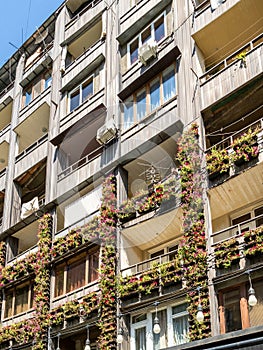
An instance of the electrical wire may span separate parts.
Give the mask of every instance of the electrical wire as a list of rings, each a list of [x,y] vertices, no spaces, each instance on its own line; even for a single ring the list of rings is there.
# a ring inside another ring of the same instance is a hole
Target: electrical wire
[[[25,37],[27,37],[27,33],[28,29],[29,21],[31,9],[31,0],[29,0],[29,3],[28,12],[26,26]]]

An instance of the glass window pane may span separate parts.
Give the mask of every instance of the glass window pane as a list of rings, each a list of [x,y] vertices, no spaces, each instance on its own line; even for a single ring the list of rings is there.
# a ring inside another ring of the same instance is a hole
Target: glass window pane
[[[240,297],[239,288],[238,290],[234,290],[224,293],[223,297],[224,301],[224,310],[225,322],[226,332],[229,332],[237,330],[242,329],[241,317],[240,310]]]
[[[155,109],[159,106],[160,106],[160,84],[159,80],[160,79],[156,80],[150,85],[150,97],[151,111]]]
[[[146,112],[146,92],[145,90],[141,92],[137,95],[136,101],[137,99],[137,120],[140,121],[144,116],[145,118]]]
[[[59,296],[63,294],[64,278],[64,267],[57,267],[55,271],[55,297]]]
[[[256,209],[255,210],[255,215],[256,217],[262,215],[263,213],[263,207],[261,207]],[[263,225],[263,216],[261,217],[260,218],[256,220],[256,227],[260,227],[259,226]]]
[[[175,85],[175,74],[173,66],[172,68],[167,69],[163,74],[163,95],[164,101],[166,101],[175,96],[176,92]]]
[[[135,341],[136,347],[135,345],[136,350],[146,350],[146,327],[142,327],[135,330]]]
[[[12,307],[13,295],[13,291],[12,291],[8,293],[6,293],[5,298],[5,316],[4,316],[5,318],[13,316],[12,313]]]
[[[13,313],[17,314],[25,311],[28,310],[28,292],[29,286],[26,286],[22,288],[17,288],[15,294],[15,312]]]
[[[86,262],[87,261],[83,260],[82,261],[71,264],[67,267],[67,286],[66,291],[67,293],[81,287],[85,285],[85,268]]]
[[[173,321],[173,325],[174,343],[175,345],[179,345],[188,342],[188,315],[184,315],[184,316],[174,318]]]
[[[79,106],[80,102],[80,92],[78,88],[76,91],[70,94],[70,112],[74,110],[75,108]]]
[[[29,104],[31,102],[32,98],[32,89],[30,89],[26,91],[25,94],[25,106]]]
[[[154,24],[155,40],[158,42],[159,41],[163,38],[164,38],[165,35],[164,30],[164,16],[161,17],[161,18],[157,20]]]
[[[138,60],[138,38],[136,38],[130,45],[130,64],[132,64]]]
[[[124,121],[123,130],[125,130],[130,127],[134,124],[133,113],[133,101],[130,99],[124,103]]]
[[[83,102],[89,98],[93,95],[93,79],[90,80],[86,82],[82,85],[82,102]]]
[[[91,282],[96,281],[98,278],[99,259],[99,250],[95,252],[94,252],[89,255],[89,276],[88,281]]]
[[[161,330],[159,334],[157,334],[153,333],[153,349],[156,350],[163,349],[167,347],[168,346],[167,331],[167,312],[165,308],[164,310],[157,311],[157,316],[159,320],[160,328]],[[156,315],[154,312],[152,315],[152,323],[154,326],[154,319]]]
[[[50,85],[51,87],[52,78],[50,73],[48,73],[45,77],[45,89],[47,89]]]
[[[150,25],[147,29],[142,32],[141,37],[142,44],[146,43],[151,37],[151,29]]]
[[[249,311],[250,325],[251,327],[263,325],[263,281],[260,281],[256,282],[252,281],[253,285],[253,287],[255,290],[255,294],[257,299],[257,303],[255,306],[251,307],[249,307]],[[249,287],[249,285],[247,288],[248,291]]]

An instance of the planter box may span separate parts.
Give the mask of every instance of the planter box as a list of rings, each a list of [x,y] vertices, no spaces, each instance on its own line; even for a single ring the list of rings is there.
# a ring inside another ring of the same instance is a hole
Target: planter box
[[[131,292],[130,294],[121,298],[122,304],[123,307],[128,306],[128,305],[136,303],[140,301],[139,294],[138,292],[133,292],[133,293]]]
[[[222,267],[218,268],[216,268],[216,276],[220,276],[226,274],[230,272],[233,272],[239,270],[240,266],[239,268],[239,261],[235,261],[237,262],[232,263],[230,267],[226,268]]]

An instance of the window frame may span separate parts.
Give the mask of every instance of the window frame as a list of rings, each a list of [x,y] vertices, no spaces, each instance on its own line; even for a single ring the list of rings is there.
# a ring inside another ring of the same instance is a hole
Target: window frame
[[[149,39],[144,42],[146,42],[151,39],[155,40],[155,28],[154,24],[160,20],[162,16],[163,18],[164,30],[164,34],[162,38],[156,43],[158,43],[162,42],[167,35],[167,19],[166,10],[165,10],[157,17],[151,22],[147,25],[134,37],[128,42],[127,47],[127,66],[130,67],[134,65],[138,62],[139,58],[138,56],[132,63],[131,58],[131,45],[136,41],[134,40],[138,40],[138,45],[137,52],[142,45],[143,45],[142,40],[142,36],[146,30],[150,27],[151,31],[150,29],[151,34]]]
[[[143,313],[131,314],[130,319],[130,335],[131,333],[130,342],[130,350],[136,350],[136,330],[145,327],[146,329],[146,349],[154,349],[153,325],[153,321],[155,316],[155,310],[152,309],[147,312]],[[176,315],[173,314],[173,308],[182,305],[187,304],[186,299],[181,299],[177,301],[177,302],[158,309],[158,313],[166,309],[166,332],[164,336],[167,338],[167,347],[175,346],[180,344],[175,344],[173,330],[173,321],[175,318],[184,317],[189,314],[187,310],[179,313]],[[138,322],[133,322],[133,318],[136,316],[143,315],[146,314],[146,319]],[[189,331],[189,320],[188,322],[188,333]],[[187,340],[183,345],[188,342]]]
[[[54,269],[53,298],[60,298],[73,292],[75,293],[77,290],[97,281],[99,276],[97,271],[97,278],[90,278],[91,274],[90,267],[90,257],[97,255],[98,259],[98,267],[100,262],[100,250],[98,246],[91,249],[90,250],[79,255],[68,259],[62,263],[55,266]],[[84,264],[84,281],[82,285],[76,288],[72,288],[69,284],[68,276],[69,278],[69,270],[70,266],[74,266]],[[57,278],[62,276],[63,284],[62,288],[58,288],[60,285],[57,284]],[[58,276],[58,272],[62,273]],[[94,268],[92,272],[94,275]]]
[[[13,288],[11,288],[5,291],[4,305],[3,316],[4,319],[9,319],[28,312],[32,310],[33,310],[34,302],[34,285],[33,281],[29,281],[24,283]],[[17,308],[18,304],[16,302],[17,297],[18,297],[17,293],[20,289],[21,290],[25,288],[27,288],[27,302],[26,304],[22,304],[22,309],[24,309],[18,312],[17,313]],[[7,308],[7,297],[11,295],[11,314],[7,313],[8,309]]]
[[[48,88],[49,88],[52,83],[52,70],[46,70],[40,74],[36,78],[23,88],[21,107],[22,109],[28,106],[33,100],[39,96]],[[39,85],[38,84],[40,85],[40,91],[38,94],[36,89],[34,88]],[[27,93],[30,93],[31,96],[27,103]],[[46,85],[47,80],[49,83]],[[48,81],[47,76],[49,76],[49,77]]]
[[[68,91],[68,113],[72,113],[75,110],[80,106],[91,99],[91,98],[94,94],[94,74],[91,75],[79,84],[72,89],[73,90]],[[92,92],[84,101],[83,98],[83,86],[87,83],[88,86],[89,84],[89,80],[92,84]],[[72,109],[71,108],[71,95],[78,91],[79,89],[79,102],[77,106]]]
[[[160,72],[137,90],[135,91],[123,101],[124,109],[122,115],[122,132],[125,132],[139,123],[159,109],[170,101],[177,96],[177,66],[175,61],[173,63]],[[175,86],[174,95],[168,99],[164,99],[163,78],[165,72],[170,69],[174,71],[174,84]],[[150,88],[154,82],[159,81],[159,104],[152,108],[150,101],[151,96],[150,95]],[[137,112],[137,97],[141,95],[145,89],[146,95],[145,100],[146,102],[145,115],[141,118]],[[133,118],[130,118],[130,112],[126,114],[127,110],[132,110],[132,114]],[[127,117],[129,114],[129,117],[126,121],[125,113]]]

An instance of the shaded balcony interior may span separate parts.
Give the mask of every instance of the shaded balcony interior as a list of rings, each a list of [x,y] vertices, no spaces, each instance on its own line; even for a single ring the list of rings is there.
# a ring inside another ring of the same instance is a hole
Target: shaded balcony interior
[[[229,10],[225,12],[214,20],[192,35],[201,53],[201,60],[206,71],[208,70],[217,64],[221,61],[235,53],[235,56],[239,54],[238,50],[246,43],[248,43],[262,33],[262,18],[263,4],[261,0],[241,0]],[[251,48],[246,47],[241,49],[246,52]],[[214,36],[217,31],[221,35]],[[234,61],[235,57],[229,58]],[[246,16],[248,12],[250,16]],[[257,46],[260,43],[256,43]]]
[[[9,100],[8,103],[4,103],[0,105],[0,136],[1,134],[1,130],[5,129],[11,122],[12,110],[12,101]]]
[[[89,5],[93,2],[97,2],[93,0],[68,0],[66,4],[67,7],[70,11],[72,17],[74,17],[78,14]],[[97,1],[98,3],[98,0]]]
[[[71,128],[61,135],[60,139],[62,139],[58,147],[58,160],[59,168],[58,170],[59,178],[64,176],[79,168],[84,165],[88,163],[102,153],[103,148],[96,139],[97,131],[104,123],[105,119],[105,113],[101,113],[101,110],[90,114],[83,118],[72,126]]]
[[[206,146],[209,148],[216,144],[221,143],[221,147],[226,147],[230,145],[230,141],[229,137],[233,134],[245,128],[249,128],[252,123],[256,124],[262,118],[263,106],[262,108],[263,98],[263,90],[262,77],[257,79],[255,79],[239,89],[239,90],[219,101],[212,106],[202,112],[202,115],[204,123],[206,136]]]
[[[144,203],[146,196],[151,196],[154,191],[154,186],[159,183],[164,184],[166,180],[174,179],[170,186],[174,186],[174,191],[179,195],[179,180],[174,174],[176,167],[175,155],[177,148],[176,142],[172,137],[168,139],[137,158],[124,165],[127,176],[127,194],[129,199],[134,199],[134,203],[135,207],[130,209],[136,215],[131,217],[130,221],[124,223],[122,231],[122,269],[143,261],[152,257],[152,253],[158,251],[160,255],[168,252],[168,248],[174,246],[174,240],[178,240],[181,235],[181,215],[180,204],[177,197],[172,200],[162,201],[149,209],[140,209],[140,203]]]
[[[65,64],[66,68],[79,57],[84,53],[98,41],[99,41],[102,36],[102,19],[101,17],[91,23],[89,28],[83,33],[79,34],[79,36],[69,43],[67,47],[66,61]]]
[[[15,180],[15,185],[20,196],[21,204],[21,220],[30,215],[40,207],[45,204],[45,197],[46,175],[46,159],[45,159],[35,165],[20,176]]]
[[[38,235],[38,228],[39,224],[37,218],[35,218],[37,219],[33,222],[27,225],[23,228],[11,236],[8,237],[6,241],[7,243],[7,261],[11,261],[13,259],[18,257],[19,256],[23,256],[25,252],[31,250],[33,247],[34,251],[36,251],[36,247],[38,240],[37,233]]]
[[[6,168],[8,164],[9,148],[9,143],[5,141],[4,141],[0,143],[0,171]]]
[[[61,334],[60,338],[59,347],[61,350],[84,349],[87,337],[87,331],[86,326],[85,328],[79,331],[75,331],[74,334],[72,331],[67,333],[66,331]],[[93,325],[89,327],[89,332],[90,348],[91,350],[95,350],[97,349],[96,342],[98,338],[99,334],[99,328]],[[58,344],[57,343],[57,336],[54,335],[53,342],[54,345]]]
[[[17,140],[18,144],[18,152],[19,154],[26,150],[31,151],[34,147],[34,143],[37,147],[37,141],[43,138],[43,136],[47,135],[49,128],[49,118],[50,108],[47,103],[42,103],[36,110],[20,123],[16,126],[15,131],[18,136]]]
[[[92,182],[93,183],[89,185],[81,189],[76,190],[76,193],[66,200],[60,203],[57,207],[57,233],[62,236],[69,232],[70,230],[84,225],[90,221],[94,215],[98,215],[101,203],[102,189],[101,185],[103,180],[102,178]]]

